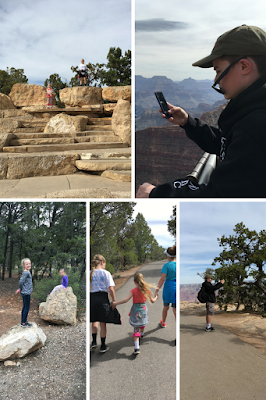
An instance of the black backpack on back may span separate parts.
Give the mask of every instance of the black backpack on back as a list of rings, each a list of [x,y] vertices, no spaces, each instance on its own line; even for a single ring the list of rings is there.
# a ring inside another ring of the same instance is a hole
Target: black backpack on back
[[[197,299],[198,299],[200,303],[206,303],[208,300],[209,302],[208,295],[206,292],[204,287],[202,286],[199,292],[198,291]]]

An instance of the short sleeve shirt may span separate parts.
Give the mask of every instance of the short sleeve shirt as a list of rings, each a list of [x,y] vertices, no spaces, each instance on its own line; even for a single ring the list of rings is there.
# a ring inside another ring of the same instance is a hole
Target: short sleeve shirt
[[[131,291],[133,294],[133,303],[144,303],[146,302],[146,298],[138,288],[137,287],[131,290]]]
[[[174,261],[169,261],[168,263],[164,264],[163,269],[162,267],[161,273],[167,274],[166,275],[166,279],[169,280],[176,280],[176,262]]]
[[[103,269],[95,269],[92,276],[91,289],[91,293],[98,292],[109,292],[109,287],[111,286],[115,286],[115,284],[110,272]]]

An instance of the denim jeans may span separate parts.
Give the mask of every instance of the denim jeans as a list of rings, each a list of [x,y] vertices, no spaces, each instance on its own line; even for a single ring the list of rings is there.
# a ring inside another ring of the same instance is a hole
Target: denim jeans
[[[22,295],[23,301],[23,306],[21,316],[21,323],[23,323],[24,324],[27,320],[28,313],[30,308],[30,295]]]

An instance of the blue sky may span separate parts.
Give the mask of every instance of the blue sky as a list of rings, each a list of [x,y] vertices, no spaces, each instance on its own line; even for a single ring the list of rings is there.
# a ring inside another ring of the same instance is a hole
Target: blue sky
[[[237,223],[243,222],[248,229],[259,232],[266,229],[266,202],[180,202],[180,284],[190,284],[201,283],[204,281],[196,274],[205,271],[207,267],[216,268],[211,265],[215,257],[219,255],[223,247],[219,247],[217,239],[223,235],[227,236],[234,233],[233,229]]]
[[[137,214],[139,213],[143,214],[144,218],[151,229],[152,233],[159,244],[166,249],[167,248],[175,244],[175,239],[171,236],[167,230],[167,223],[171,216],[173,211],[173,207],[177,202],[169,199],[165,200],[160,200],[154,199],[150,201],[146,199],[138,199],[135,207],[134,208],[133,218],[135,219]]]
[[[149,78],[158,75],[166,76],[176,82],[190,77],[196,79],[214,79],[214,72],[212,68],[191,67],[193,63],[210,54],[217,38],[225,32],[243,24],[259,26],[266,31],[266,2],[260,1],[253,3],[247,0],[226,0],[222,1],[214,0],[210,2],[203,0],[190,0],[182,1],[170,0],[166,2],[158,0],[135,0],[136,38],[136,74]]]
[[[0,0],[0,69],[4,70],[8,67],[22,68],[30,83],[43,84],[46,78],[55,73],[59,74],[63,81],[68,81],[74,76],[70,68],[79,65],[82,57],[88,63],[107,63],[106,57],[110,47],[120,47],[123,53],[131,48],[131,0],[80,0],[76,2],[72,0],[10,0],[6,1]]]

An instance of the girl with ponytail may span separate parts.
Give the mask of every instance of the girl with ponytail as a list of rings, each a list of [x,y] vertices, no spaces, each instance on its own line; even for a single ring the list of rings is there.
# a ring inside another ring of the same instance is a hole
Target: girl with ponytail
[[[148,284],[141,273],[136,273],[134,276],[134,282],[136,286],[135,288],[131,290],[127,298],[124,299],[117,302],[114,301],[110,306],[114,309],[117,305],[122,304],[128,302],[133,296],[133,304],[129,315],[130,315],[129,323],[134,327],[134,331],[133,336],[135,347],[134,354],[140,354],[139,345],[139,339],[144,337],[144,329],[146,325],[149,321],[148,313],[148,309],[146,303],[146,299],[153,304],[158,298],[157,294],[154,298],[149,288],[155,288],[155,286]]]

